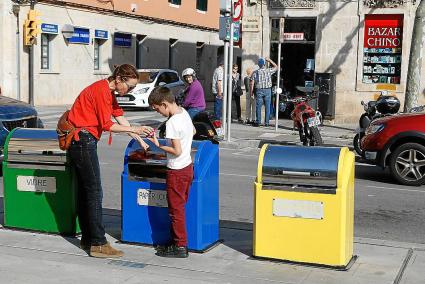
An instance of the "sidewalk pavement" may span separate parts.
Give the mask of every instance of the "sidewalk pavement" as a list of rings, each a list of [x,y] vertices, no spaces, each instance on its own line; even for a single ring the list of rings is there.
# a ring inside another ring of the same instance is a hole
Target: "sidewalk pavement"
[[[228,148],[244,148],[248,147],[255,148],[260,147],[265,143],[288,145],[301,145],[299,138],[298,130],[293,128],[293,121],[288,119],[279,119],[278,130],[275,129],[275,120],[270,120],[270,127],[254,127],[249,125],[232,122],[231,129],[230,142],[226,140],[220,141],[220,146]],[[323,126],[319,127],[322,138],[325,146],[346,146],[352,149],[352,143],[357,125],[353,124],[347,125],[332,125],[329,123],[325,122]]]
[[[191,253],[188,259],[171,259],[155,256],[155,250],[150,247],[119,243],[120,229],[120,211],[104,209],[104,219],[109,241],[116,247],[124,251],[125,255],[120,259],[98,259],[89,257],[85,252],[78,248],[79,239],[33,232],[14,230],[0,227],[0,283],[157,283],[161,282],[180,283],[308,283],[316,284],[383,283],[425,283],[425,245],[384,241],[371,239],[355,238],[354,253],[359,257],[348,271],[342,271],[269,260],[260,260],[252,257],[252,224],[229,221],[220,221],[220,236],[224,241],[204,254]],[[3,221],[2,212],[0,217]]]
[[[277,261],[256,259],[252,257],[252,224],[221,220],[220,225],[220,238],[224,241],[204,254],[191,253],[188,259],[169,259],[155,256],[155,250],[150,247],[120,243],[120,211],[104,209],[104,220],[109,241],[116,247],[124,251],[125,255],[120,259],[100,259],[92,258],[79,248],[79,239],[33,232],[14,230],[0,226],[0,283],[157,283],[161,282],[178,283],[277,283],[330,284],[371,283],[375,284],[386,283],[420,284],[425,283],[425,245],[363,238],[354,238],[354,254],[359,257],[348,271],[342,271]],[[292,121],[281,119],[279,131],[275,132],[274,127],[266,127],[255,128],[251,126],[239,124],[232,124],[231,133],[231,142],[222,141],[220,146],[234,148],[257,147],[264,143],[298,144],[298,133],[292,129]],[[325,145],[351,146],[354,126],[334,126],[326,125],[320,128]],[[0,220],[3,220],[3,209],[0,201]]]

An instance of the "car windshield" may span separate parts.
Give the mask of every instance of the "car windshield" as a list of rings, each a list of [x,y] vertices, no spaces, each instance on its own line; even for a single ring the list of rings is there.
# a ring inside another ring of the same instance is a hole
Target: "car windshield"
[[[155,79],[159,72],[150,72],[147,71],[143,72],[139,72],[139,83],[143,84],[152,83]]]

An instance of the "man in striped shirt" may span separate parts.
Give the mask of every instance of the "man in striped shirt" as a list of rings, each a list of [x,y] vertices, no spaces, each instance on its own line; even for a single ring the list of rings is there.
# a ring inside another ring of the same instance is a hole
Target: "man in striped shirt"
[[[253,92],[255,85],[256,93],[256,123],[253,124],[253,126],[259,126],[261,122],[261,110],[264,102],[265,108],[265,122],[264,126],[269,126],[270,114],[271,95],[272,81],[271,77],[277,70],[277,65],[273,61],[268,58],[259,58],[258,63],[259,69],[253,72],[251,83],[251,92]],[[272,68],[266,68],[266,61],[272,65]]]

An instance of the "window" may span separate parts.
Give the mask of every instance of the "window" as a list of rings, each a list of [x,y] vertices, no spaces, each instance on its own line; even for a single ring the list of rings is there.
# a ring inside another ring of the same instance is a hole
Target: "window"
[[[45,69],[46,70],[50,69],[50,35],[45,33],[42,33],[41,36],[41,69]]]
[[[169,79],[169,83],[174,83],[180,80],[179,79],[179,78],[177,74],[175,73],[170,73],[172,72],[168,73],[169,76],[168,81]]]
[[[100,41],[99,39],[95,39],[94,42],[94,70],[100,70]]]
[[[168,0],[169,3],[175,5],[181,5],[181,0]]]
[[[207,11],[208,1],[209,0],[197,0],[196,5],[196,9],[202,11]]]

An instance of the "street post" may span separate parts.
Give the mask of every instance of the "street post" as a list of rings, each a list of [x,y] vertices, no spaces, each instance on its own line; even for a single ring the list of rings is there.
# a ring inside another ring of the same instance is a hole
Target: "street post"
[[[279,111],[279,99],[280,95],[277,91],[280,87],[281,65],[281,46],[284,40],[284,24],[285,20],[284,18],[280,18],[279,27],[279,33],[278,54],[278,59],[277,66],[278,64],[277,76],[276,95],[275,117],[275,130],[277,133],[278,129]]]

